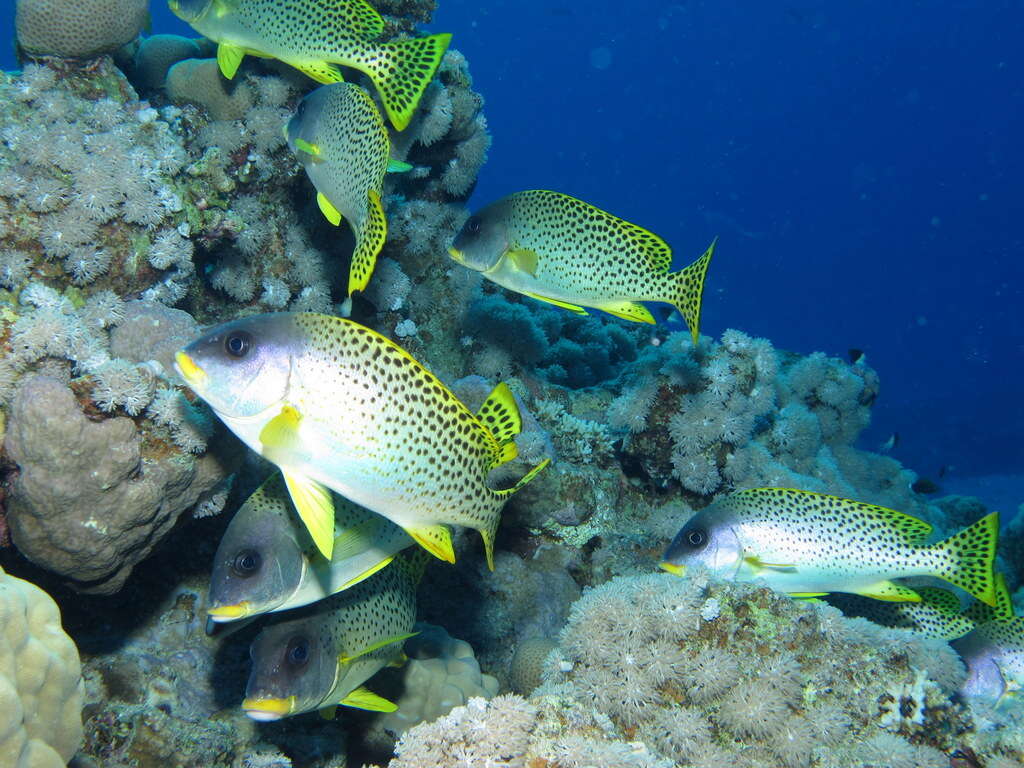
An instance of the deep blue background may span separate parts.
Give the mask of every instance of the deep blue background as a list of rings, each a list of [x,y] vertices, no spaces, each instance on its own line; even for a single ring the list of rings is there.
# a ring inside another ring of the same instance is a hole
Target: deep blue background
[[[1024,254],[1024,1],[902,2],[895,0],[761,2],[570,2],[563,0],[442,0],[431,31],[452,31],[484,96],[494,144],[474,198],[475,205],[522,188],[547,187],[573,194],[658,232],[673,244],[680,265],[697,256],[715,234],[722,238],[709,278],[703,330],[711,336],[733,326],[798,352],[821,350],[844,357],[849,347],[862,347],[882,377],[883,390],[865,446],[873,447],[896,429],[902,436],[894,455],[924,475],[953,464],[947,490],[969,475],[1024,473],[1022,258]],[[154,32],[186,30],[156,1]],[[1024,501],[1024,487],[1015,483],[999,501]]]

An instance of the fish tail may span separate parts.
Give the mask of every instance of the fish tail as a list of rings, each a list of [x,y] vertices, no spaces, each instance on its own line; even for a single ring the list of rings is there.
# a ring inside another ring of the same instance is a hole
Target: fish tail
[[[377,257],[385,242],[387,233],[387,225],[380,195],[376,190],[370,190],[367,197],[367,214],[355,235],[356,242],[351,261],[348,288],[349,297],[356,291],[364,291],[374,270]]]
[[[931,547],[943,555],[942,561],[934,574],[963,589],[988,606],[997,606],[998,586],[994,568],[999,524],[998,512],[993,512],[962,531]]]
[[[380,46],[378,55],[358,63],[357,67],[370,77],[381,97],[385,110],[396,129],[401,130],[407,127],[426,87],[432,79],[451,40],[451,34],[443,33],[420,38],[393,41]]]
[[[694,344],[698,343],[702,299],[707,271],[717,243],[717,236],[701,257],[680,271],[666,275],[668,286],[667,294],[662,300],[674,305],[684,318],[691,333]]]
[[[505,500],[528,483],[550,463],[550,458],[546,458],[533,468],[511,488],[494,491],[498,501],[494,506],[493,510],[484,520],[478,530],[484,542],[488,568],[494,572],[493,550],[502,507]]]

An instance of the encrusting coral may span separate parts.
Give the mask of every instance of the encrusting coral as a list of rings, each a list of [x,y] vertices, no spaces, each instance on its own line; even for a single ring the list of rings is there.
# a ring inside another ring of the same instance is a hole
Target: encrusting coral
[[[16,0],[15,23],[18,44],[23,52],[36,56],[49,55],[70,58],[86,58],[113,51],[136,38],[148,22],[147,0],[77,0],[71,3],[58,0]]]

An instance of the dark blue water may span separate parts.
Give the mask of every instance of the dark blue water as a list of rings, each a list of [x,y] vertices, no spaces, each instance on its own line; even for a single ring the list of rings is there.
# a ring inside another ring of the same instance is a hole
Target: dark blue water
[[[951,464],[950,490],[960,476],[1024,472],[1022,381],[1024,377],[1024,233],[1024,3],[1007,1],[914,3],[873,0],[844,4],[820,0],[783,3],[687,2],[574,3],[557,0],[443,0],[431,30],[454,32],[453,46],[467,54],[495,141],[474,198],[474,205],[522,188],[546,187],[573,194],[660,233],[674,245],[679,265],[696,257],[716,234],[722,239],[709,278],[703,330],[713,336],[732,326],[802,353],[820,349],[844,357],[849,347],[861,347],[882,376],[883,390],[865,447],[873,447],[896,429],[902,436],[894,455],[924,475]],[[161,4],[154,4],[154,31],[185,31]]]

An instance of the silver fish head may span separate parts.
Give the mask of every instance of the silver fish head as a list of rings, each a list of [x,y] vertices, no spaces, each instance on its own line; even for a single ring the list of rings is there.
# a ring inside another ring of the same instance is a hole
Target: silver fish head
[[[215,3],[215,0],[168,0],[168,7],[173,13],[187,23],[191,23],[199,19],[206,14]]]
[[[289,313],[275,313],[248,317],[217,326],[176,354],[175,367],[186,383],[220,415],[238,419],[257,417],[278,406],[287,395],[293,356],[300,345],[300,334]]]
[[[660,567],[673,574],[683,576],[688,568],[699,564],[715,575],[728,578],[734,576],[742,563],[743,549],[734,521],[730,516],[717,511],[714,504],[696,515],[684,525],[667,548]]]
[[[285,137],[290,148],[304,164],[316,161],[315,153],[309,150],[317,148],[319,130],[325,111],[334,95],[342,88],[354,87],[346,83],[335,83],[318,87],[306,95],[299,103],[294,114],[285,126]]]
[[[506,200],[499,200],[472,215],[465,223],[448,250],[453,260],[471,269],[486,273],[495,267],[511,246],[509,236],[508,217],[512,208]]]
[[[333,646],[325,630],[325,623],[314,616],[283,622],[265,628],[250,647],[252,667],[242,707],[253,720],[271,721],[313,710],[332,703],[323,701],[334,687],[339,662],[331,650]]]
[[[209,592],[209,616],[216,622],[227,622],[272,611],[285,603],[300,586],[306,566],[305,556],[296,538],[295,528],[287,518],[287,498],[278,498],[272,494],[273,489],[288,494],[281,483],[274,479],[264,485],[235,515],[224,534],[215,556]],[[268,514],[266,508],[271,503],[280,504],[283,514]],[[261,495],[261,503],[253,504],[256,495]]]

